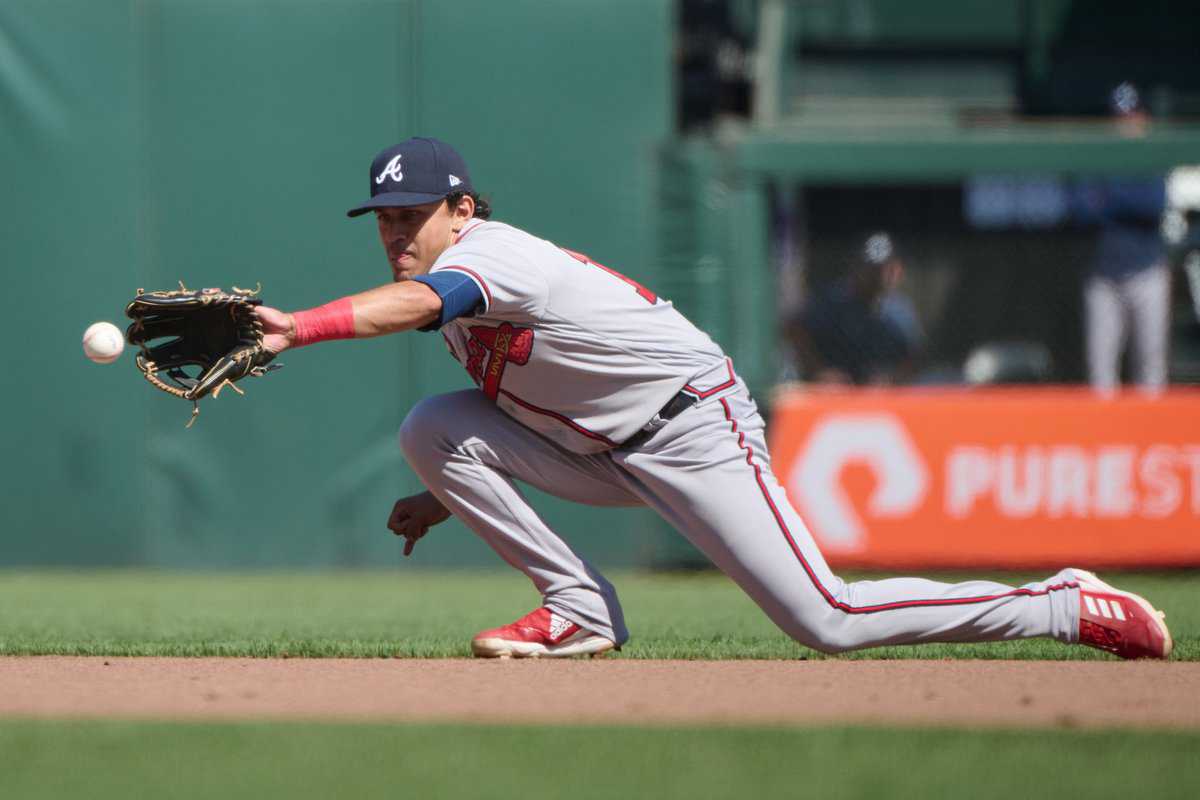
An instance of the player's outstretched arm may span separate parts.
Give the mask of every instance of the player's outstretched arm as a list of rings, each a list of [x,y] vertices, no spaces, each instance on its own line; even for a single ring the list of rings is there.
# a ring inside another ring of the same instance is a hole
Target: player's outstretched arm
[[[443,302],[436,292],[425,283],[414,281],[405,281],[386,285],[337,300],[316,308],[288,314],[272,307],[258,306],[256,311],[263,325],[265,348],[277,354],[287,349],[330,339],[367,338],[418,328],[438,319]]]

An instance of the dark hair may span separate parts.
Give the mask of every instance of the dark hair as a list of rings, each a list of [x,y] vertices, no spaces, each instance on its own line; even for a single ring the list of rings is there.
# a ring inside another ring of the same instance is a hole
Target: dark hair
[[[492,210],[488,201],[480,197],[475,191],[465,192],[459,192],[452,192],[447,195],[445,199],[449,206],[453,209],[464,196],[468,196],[473,199],[475,206],[474,217],[485,220],[490,219]]]

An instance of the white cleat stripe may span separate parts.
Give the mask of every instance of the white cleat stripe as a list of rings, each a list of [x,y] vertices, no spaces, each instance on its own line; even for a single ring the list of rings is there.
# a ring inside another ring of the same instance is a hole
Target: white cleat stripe
[[[1111,606],[1117,620],[1125,621],[1126,617],[1121,604],[1115,600],[1111,601]]]
[[[1084,593],[1083,598],[1085,604],[1090,614],[1095,615],[1099,613],[1094,602],[1092,597]]]
[[[1100,613],[1106,618],[1112,618],[1113,615],[1109,608],[1108,602],[1102,598],[1096,598],[1096,602],[1099,607]]]

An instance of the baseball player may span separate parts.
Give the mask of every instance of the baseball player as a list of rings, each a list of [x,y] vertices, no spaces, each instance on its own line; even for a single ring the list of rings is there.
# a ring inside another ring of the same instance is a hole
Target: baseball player
[[[1085,336],[1088,378],[1093,389],[1109,395],[1120,386],[1121,355],[1127,345],[1134,380],[1143,391],[1160,392],[1167,384],[1170,323],[1170,273],[1166,243],[1159,229],[1167,203],[1166,183],[1161,176],[1148,177],[1109,177],[1081,182],[1081,207],[1077,213],[1084,221],[1098,223],[1099,235],[1084,285]],[[1147,134],[1149,118],[1134,84],[1124,82],[1111,91],[1110,110],[1124,137],[1141,138]]]
[[[806,646],[829,653],[890,644],[991,641],[1043,636],[1100,647],[1123,657],[1168,657],[1173,643],[1160,613],[1141,597],[1115,589],[1083,570],[1066,569],[1042,582],[1016,588],[983,581],[949,584],[910,577],[848,583],[833,574],[772,471],[761,417],[729,357],[667,301],[614,269],[507,224],[490,220],[490,209],[474,192],[465,162],[447,143],[418,137],[387,148],[370,165],[370,199],[350,210],[351,217],[373,211],[394,282],[297,313],[259,307],[267,348],[276,352],[329,339],[370,337],[410,330],[439,331],[476,388],[427,398],[411,409],[400,430],[400,447],[428,491],[396,501],[387,525],[411,545],[453,513],[534,584],[543,598],[541,606],[515,622],[475,635],[472,651],[483,657],[553,657],[603,653],[626,642],[628,634],[615,588],[551,529],[523,497],[516,480],[576,502],[602,506],[648,506],[658,512],[743,589],[781,629]]]

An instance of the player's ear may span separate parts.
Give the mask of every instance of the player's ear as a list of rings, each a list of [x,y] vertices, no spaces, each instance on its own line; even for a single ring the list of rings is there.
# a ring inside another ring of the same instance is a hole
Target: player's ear
[[[453,216],[457,222],[465,222],[473,218],[475,210],[475,201],[470,195],[464,193],[458,197],[457,201],[450,210]]]

